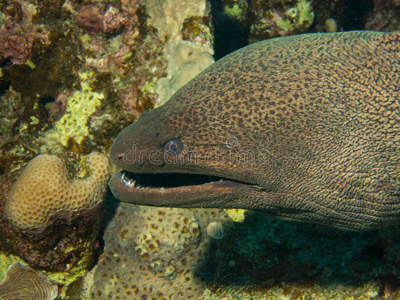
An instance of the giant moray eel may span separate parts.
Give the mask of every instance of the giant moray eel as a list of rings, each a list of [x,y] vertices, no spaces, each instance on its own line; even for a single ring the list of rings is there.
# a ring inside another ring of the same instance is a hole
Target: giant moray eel
[[[142,115],[136,122],[121,131],[110,150],[111,160],[123,170],[114,175],[109,184],[114,195],[122,201],[155,206],[221,208],[242,208],[256,210],[277,218],[318,223],[347,230],[369,230],[400,223],[400,33],[363,32],[359,31],[330,34],[309,34],[272,39],[256,43],[241,49],[219,60],[178,91],[166,104]]]

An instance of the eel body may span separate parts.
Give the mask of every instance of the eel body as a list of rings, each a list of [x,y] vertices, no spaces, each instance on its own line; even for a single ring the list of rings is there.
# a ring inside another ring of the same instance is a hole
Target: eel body
[[[137,121],[121,131],[110,150],[111,160],[124,171],[115,174],[109,184],[114,195],[122,201],[155,206],[221,208],[243,208],[261,211],[267,215],[283,219],[318,223],[347,230],[369,230],[400,223],[400,33],[356,31],[330,34],[309,34],[272,39],[256,43],[241,49],[219,60],[178,91],[166,104],[142,115]]]

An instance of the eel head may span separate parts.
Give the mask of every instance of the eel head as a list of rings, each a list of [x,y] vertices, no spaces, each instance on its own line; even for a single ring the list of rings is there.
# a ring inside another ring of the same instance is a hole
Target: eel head
[[[196,132],[196,126],[191,126],[189,134],[185,129],[177,131],[171,129],[171,119],[161,107],[150,112],[145,112],[137,121],[121,131],[110,150],[110,157],[114,164],[122,169],[113,176],[109,184],[114,196],[122,201],[138,204],[154,206],[189,207],[236,207],[246,206],[245,202],[241,203],[247,194],[258,193],[263,190],[251,170],[233,161],[229,161],[227,157],[233,153],[220,137],[208,137],[208,142],[202,140],[202,132]],[[198,128],[204,128],[203,124],[198,124]],[[210,144],[210,139],[218,142]]]

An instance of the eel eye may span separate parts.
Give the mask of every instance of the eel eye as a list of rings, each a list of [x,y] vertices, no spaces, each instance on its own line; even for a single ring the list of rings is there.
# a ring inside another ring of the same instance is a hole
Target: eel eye
[[[182,151],[183,147],[183,145],[181,141],[179,140],[170,140],[164,144],[164,149],[168,154],[172,154],[174,155],[178,154]]]

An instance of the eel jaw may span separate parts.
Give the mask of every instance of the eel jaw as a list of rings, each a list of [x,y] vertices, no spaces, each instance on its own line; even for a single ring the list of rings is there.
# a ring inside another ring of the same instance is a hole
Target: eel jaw
[[[125,171],[119,171],[112,176],[109,183],[110,188],[115,197],[121,201],[144,205],[157,206],[180,207],[215,207],[207,204],[207,199],[218,197],[229,194],[234,194],[234,190],[252,187],[252,185],[237,181],[213,176],[196,174],[176,173],[132,173]]]

